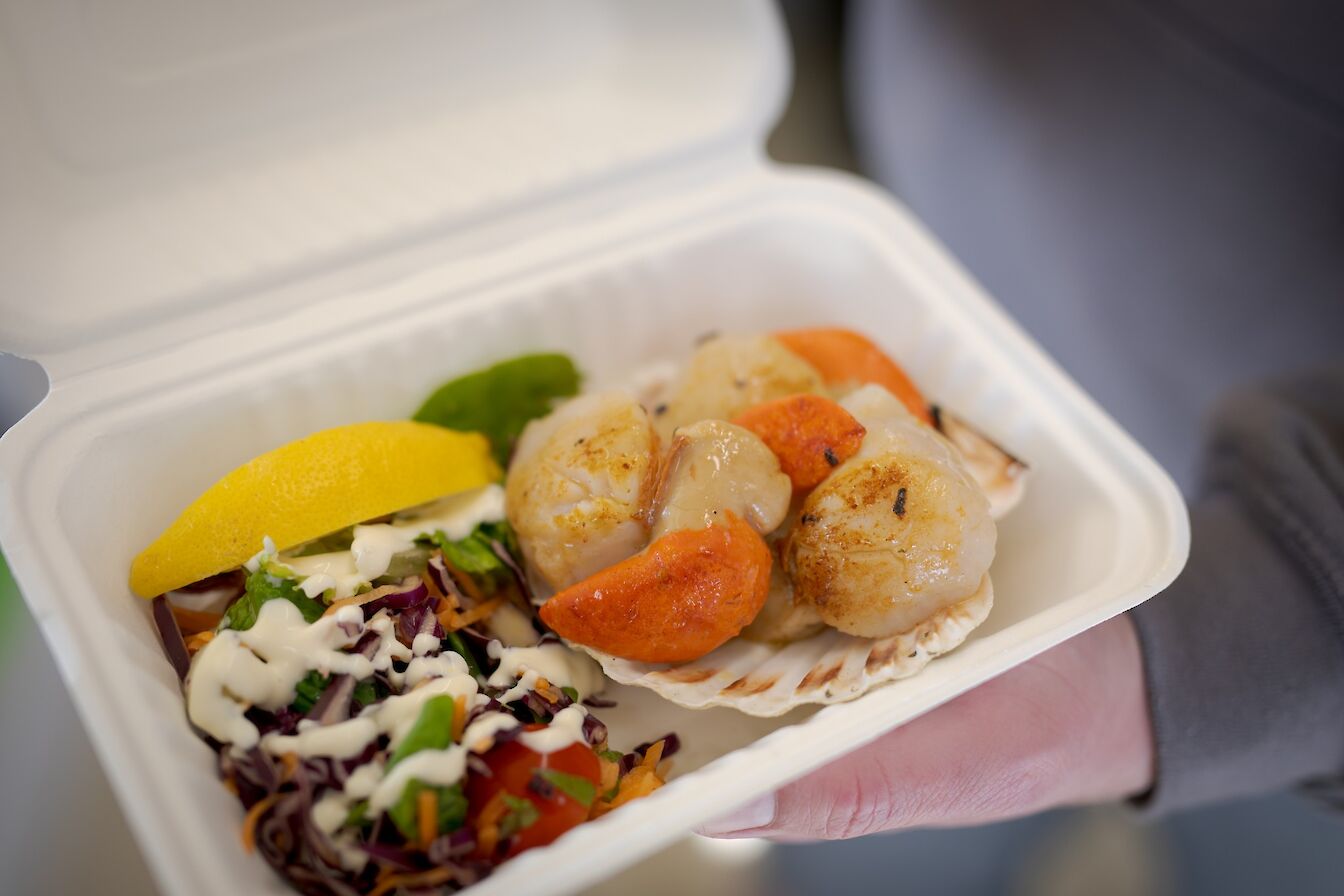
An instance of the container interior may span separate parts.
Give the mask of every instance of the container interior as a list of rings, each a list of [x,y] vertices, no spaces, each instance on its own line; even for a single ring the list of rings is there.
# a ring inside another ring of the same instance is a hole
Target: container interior
[[[881,254],[843,226],[797,212],[747,217],[643,256],[633,256],[478,302],[430,298],[427,309],[355,346],[344,344],[307,354],[281,372],[264,363],[230,371],[230,376],[169,388],[146,408],[123,407],[80,456],[59,499],[59,518],[105,614],[129,658],[155,685],[145,697],[157,703],[155,715],[167,727],[182,729],[180,698],[147,617],[147,605],[130,594],[125,584],[130,558],[216,478],[255,454],[320,428],[364,419],[406,417],[439,381],[518,352],[546,349],[570,352],[592,381],[610,385],[650,361],[684,359],[698,336],[710,330],[744,332],[826,321],[851,326],[871,334],[908,368],[930,395],[981,425],[1033,467],[1026,499],[999,527],[999,550],[992,571],[997,597],[994,612],[972,639],[988,636],[1085,592],[1112,573],[1125,543],[1119,506],[1079,455],[1070,453],[997,372],[992,354],[958,334],[949,309],[926,296]],[[727,711],[685,712],[654,700],[662,716],[637,700],[639,711],[604,713],[631,730],[616,735],[640,740],[676,726],[690,748],[685,766],[700,765],[773,727]],[[717,732],[707,749],[695,749],[702,729]],[[1038,570],[1047,564],[1053,574],[1044,588]],[[1063,516],[1071,522],[1065,527],[1050,524]]]
[[[59,596],[67,615],[98,631],[108,649],[79,660],[108,687],[125,686],[133,746],[175,767],[185,763],[197,770],[173,775],[170,816],[184,822],[187,809],[207,826],[234,825],[240,812],[213,775],[213,755],[186,726],[181,696],[142,602],[125,585],[130,559],[215,479],[252,456],[317,429],[360,420],[406,417],[439,381],[521,352],[554,349],[572,354],[593,383],[610,384],[652,362],[683,359],[706,331],[755,331],[817,323],[848,325],[870,334],[901,362],[931,397],[975,422],[1033,467],[1026,499],[999,527],[999,550],[992,569],[997,601],[989,619],[958,652],[937,661],[921,675],[886,687],[918,696],[920,686],[943,678],[937,667],[986,657],[986,642],[1044,631],[1043,620],[1068,620],[1069,606],[1103,589],[1107,598],[1141,586],[1168,548],[1135,522],[1139,504],[1105,447],[1036,387],[1013,347],[998,343],[964,303],[945,298],[927,267],[928,247],[908,245],[808,197],[754,203],[732,214],[700,216],[614,250],[500,283],[479,295],[461,296],[425,277],[416,281],[417,294],[367,328],[334,334],[315,308],[313,330],[295,327],[285,350],[224,360],[196,374],[165,378],[161,388],[109,404],[79,421],[88,436],[71,451],[54,509],[72,579],[82,585]],[[753,719],[726,709],[688,712],[645,692],[617,689],[618,708],[599,711],[617,743],[631,745],[675,729],[686,746],[675,772],[683,776],[774,730],[805,721],[815,711],[805,708],[778,719]],[[267,877],[225,855],[200,862],[228,862],[234,876],[267,887]],[[681,787],[683,798],[713,801],[715,794]],[[220,847],[231,855],[238,841],[229,835]]]

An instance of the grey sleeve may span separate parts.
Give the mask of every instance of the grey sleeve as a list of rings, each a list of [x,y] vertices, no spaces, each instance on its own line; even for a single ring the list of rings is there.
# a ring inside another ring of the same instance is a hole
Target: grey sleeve
[[[1143,810],[1159,813],[1222,799],[1306,784],[1337,805],[1344,806],[1340,777],[1344,770],[1344,366],[1340,366],[1236,396],[1221,407],[1214,420],[1201,499],[1192,507],[1192,550],[1187,567],[1169,589],[1133,611],[1144,657],[1156,748],[1156,779],[1152,791],[1136,801]]]

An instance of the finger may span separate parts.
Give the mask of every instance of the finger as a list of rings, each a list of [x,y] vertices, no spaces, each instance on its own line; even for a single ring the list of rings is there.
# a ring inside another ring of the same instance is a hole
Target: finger
[[[701,833],[723,837],[764,836],[793,839],[837,839],[898,828],[979,823],[1022,815],[1054,805],[1123,795],[1141,787],[1150,771],[1146,710],[1136,644],[1127,618],[1100,627],[984,685],[806,777],[700,828]]]

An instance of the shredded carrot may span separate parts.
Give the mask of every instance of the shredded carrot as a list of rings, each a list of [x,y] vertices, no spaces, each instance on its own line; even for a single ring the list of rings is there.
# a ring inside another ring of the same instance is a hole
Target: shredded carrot
[[[215,633],[212,631],[203,631],[190,636],[185,642],[189,654],[193,654],[201,649],[214,638]]]
[[[558,701],[560,694],[545,677],[538,677],[532,689],[539,694],[544,699],[551,702]]]
[[[259,800],[247,811],[241,830],[242,844],[246,852],[251,853],[255,850],[255,832],[261,816],[278,800],[280,794],[274,793]]]
[[[659,740],[650,746],[645,752],[640,764],[643,767],[653,771],[662,757],[665,741]]]
[[[293,752],[286,752],[280,756],[282,768],[282,780],[287,781],[292,778],[299,764],[299,760],[297,754]]]
[[[450,598],[441,596],[435,614],[441,626],[447,631],[451,630],[451,626],[457,615],[455,607]]]
[[[492,856],[498,847],[500,836],[499,824],[507,810],[507,805],[504,800],[503,791],[499,791],[486,804],[477,820],[477,841],[480,852],[486,856]]]
[[[169,608],[172,614],[184,636],[192,636],[200,633],[212,631],[220,622],[223,614],[211,612],[194,610],[169,604]]]
[[[499,791],[488,801],[478,817],[478,824],[487,825],[497,824],[507,812],[507,805],[504,799],[503,791]]]
[[[323,615],[328,617],[340,609],[347,606],[361,606],[388,594],[404,590],[402,585],[385,585],[354,596],[337,600],[328,605]]]
[[[655,775],[653,771],[643,766],[639,766],[626,775],[622,781],[620,789],[617,795],[611,802],[612,810],[633,800],[651,794],[664,783]]]
[[[454,743],[459,742],[462,736],[468,713],[466,694],[460,694],[455,697],[454,701],[455,705],[452,720],[452,739]]]
[[[427,574],[423,578],[430,596],[437,601],[444,597],[444,592],[440,588],[434,576]]]
[[[487,617],[495,611],[502,602],[502,597],[495,597],[462,613],[455,613],[450,626],[444,626],[448,631],[455,631],[468,626]]]
[[[454,868],[445,866],[425,871],[393,874],[381,879],[379,884],[369,892],[368,896],[382,896],[399,888],[404,887],[410,890],[419,890],[445,883],[454,878],[456,873]]]
[[[484,598],[472,577],[455,566],[444,557],[443,562],[451,577],[464,594],[472,599],[473,603],[480,603]]]
[[[438,834],[437,825],[438,801],[437,793],[432,789],[426,788],[419,791],[417,795],[417,814],[419,839],[418,844],[422,850],[427,850],[432,842]]]

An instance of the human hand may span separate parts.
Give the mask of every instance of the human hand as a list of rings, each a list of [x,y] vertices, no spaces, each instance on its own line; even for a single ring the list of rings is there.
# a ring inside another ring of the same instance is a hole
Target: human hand
[[[769,837],[789,840],[840,839],[900,828],[972,825],[1025,815],[1056,806],[1113,800],[1141,793],[1152,784],[1153,746],[1141,657],[1134,627],[1127,615],[1095,627],[768,796],[698,829],[700,833],[718,837]]]

